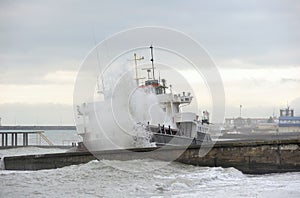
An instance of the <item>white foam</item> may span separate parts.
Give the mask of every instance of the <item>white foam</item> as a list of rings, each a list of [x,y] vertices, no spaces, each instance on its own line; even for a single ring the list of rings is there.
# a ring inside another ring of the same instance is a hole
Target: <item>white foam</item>
[[[166,166],[159,169],[147,171],[165,162],[146,159],[142,160],[120,161],[114,160],[92,161],[86,164],[76,165],[66,167],[58,169],[35,171],[0,171],[1,187],[1,195],[13,197],[89,197],[115,197],[120,196],[125,197],[228,197],[283,197],[280,195],[291,197],[299,197],[300,193],[300,173],[293,173],[262,175],[245,175],[233,168],[219,168],[199,167],[172,162]],[[123,165],[123,169],[115,168]],[[143,171],[127,171],[130,170],[145,170]]]

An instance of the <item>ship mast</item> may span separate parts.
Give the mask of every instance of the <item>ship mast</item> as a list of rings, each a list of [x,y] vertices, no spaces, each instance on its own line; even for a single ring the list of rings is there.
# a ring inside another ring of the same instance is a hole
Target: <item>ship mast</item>
[[[139,86],[139,79],[143,79],[144,78],[139,78],[138,75],[138,70],[137,61],[143,60],[145,58],[143,56],[139,58],[138,59],[136,53],[134,53],[134,58],[135,68],[136,78],[135,78],[137,86]]]
[[[155,80],[155,69],[154,64],[153,51],[153,47],[151,44],[150,48],[151,56],[150,62],[151,60],[151,67],[147,68],[143,68],[142,70],[147,70],[148,76],[148,80],[152,79]],[[152,69],[152,77],[151,79],[150,75]]]
[[[153,79],[154,81],[155,79],[155,75],[154,68],[154,64],[153,51],[153,46],[152,45],[150,46],[151,52],[151,60],[150,58],[152,65]]]

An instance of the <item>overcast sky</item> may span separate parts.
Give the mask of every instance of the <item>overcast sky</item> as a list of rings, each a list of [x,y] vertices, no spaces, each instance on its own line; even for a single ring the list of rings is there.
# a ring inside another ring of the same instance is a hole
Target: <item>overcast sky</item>
[[[109,36],[125,29],[141,26],[159,26],[173,28],[188,34],[204,46],[216,62],[224,82],[226,98],[226,117],[239,116],[239,105],[243,104],[243,116],[248,117],[263,117],[278,114],[279,108],[284,107],[288,104],[295,108],[296,114],[300,114],[300,1],[281,0],[257,1],[222,0],[200,1],[145,1],[141,0],[131,1],[65,1],[26,1],[0,0],[0,115],[3,124],[73,124],[72,101],[74,81],[81,62],[86,55],[95,46],[95,38],[99,42]]]

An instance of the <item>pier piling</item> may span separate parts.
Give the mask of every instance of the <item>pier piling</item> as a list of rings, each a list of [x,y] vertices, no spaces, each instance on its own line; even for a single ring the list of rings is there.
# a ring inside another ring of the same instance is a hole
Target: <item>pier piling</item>
[[[1,143],[0,148],[5,148],[22,146],[24,147],[29,146],[29,134],[36,134],[39,140],[42,138],[50,145],[53,145],[51,141],[44,135],[43,136],[44,131],[0,131],[1,136]],[[22,138],[21,143],[22,141],[22,145],[18,145],[18,134],[20,134]],[[9,142],[9,137],[10,139],[10,145]]]

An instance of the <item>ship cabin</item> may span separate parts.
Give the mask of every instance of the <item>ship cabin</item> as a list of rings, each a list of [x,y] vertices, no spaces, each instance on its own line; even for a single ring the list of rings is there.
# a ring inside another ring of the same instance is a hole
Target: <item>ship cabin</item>
[[[145,84],[140,86],[140,88],[153,88],[153,91],[155,91],[155,94],[158,95],[162,94],[166,94],[166,89],[169,88],[165,86],[165,82],[167,82],[163,79],[162,78],[163,85],[161,85],[159,81],[155,79],[154,80],[150,79],[150,80],[145,81]]]

